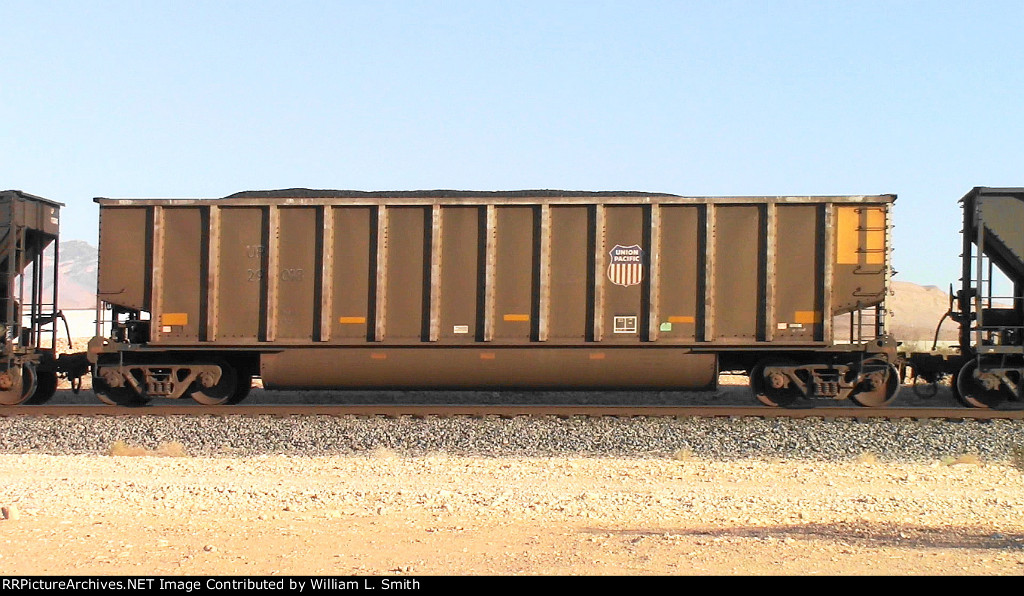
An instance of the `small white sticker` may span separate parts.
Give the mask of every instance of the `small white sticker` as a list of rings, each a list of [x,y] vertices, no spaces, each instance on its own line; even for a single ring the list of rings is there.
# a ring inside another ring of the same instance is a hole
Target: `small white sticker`
[[[455,325],[453,328],[453,334],[469,334],[469,325]]]
[[[613,320],[614,322],[613,329],[614,327],[614,333],[637,333],[637,316],[615,316]]]
[[[777,324],[777,329],[781,330],[785,330],[787,327],[787,323],[783,322]]]
[[[172,327],[170,326],[162,326],[162,332],[165,333],[171,333],[172,331]]]
[[[789,323],[789,328],[798,328],[802,329],[803,328],[803,324],[799,323],[791,323],[790,325]]]

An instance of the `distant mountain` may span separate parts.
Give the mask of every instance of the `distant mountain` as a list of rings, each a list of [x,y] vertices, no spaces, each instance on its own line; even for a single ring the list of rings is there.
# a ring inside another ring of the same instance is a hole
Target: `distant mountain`
[[[909,282],[893,281],[892,286],[893,295],[887,300],[887,307],[890,312],[889,326],[890,332],[898,339],[906,341],[915,340],[934,340],[936,327],[949,308],[950,297],[947,291],[931,285],[923,286]],[[948,318],[943,321],[939,341],[951,341],[958,339],[958,326]]]
[[[60,285],[58,295],[59,309],[70,309],[95,308],[98,264],[98,249],[83,241],[75,240],[71,240],[60,243],[60,266],[58,277]]]

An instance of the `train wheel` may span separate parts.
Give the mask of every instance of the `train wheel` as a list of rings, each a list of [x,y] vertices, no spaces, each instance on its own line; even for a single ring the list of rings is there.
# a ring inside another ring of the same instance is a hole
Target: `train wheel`
[[[40,404],[44,403],[53,397],[57,389],[58,381],[57,374],[52,372],[37,372],[37,385],[34,393],[27,399],[25,403],[30,404]]]
[[[247,375],[239,374],[237,389],[231,399],[226,403],[233,404],[238,403],[245,399],[249,394],[252,387],[252,375]]]
[[[963,397],[959,389],[959,372],[954,372],[951,376],[951,390],[954,398],[957,403],[964,406],[973,407]]]
[[[0,373],[0,405],[19,405],[25,403],[35,390],[36,384],[36,377],[34,367],[27,365],[19,367],[12,367]]]
[[[766,369],[781,366],[792,366],[792,362],[776,359],[761,360],[750,372],[750,386],[754,395],[761,403],[773,407],[785,407],[789,406],[802,397],[802,392],[789,379],[777,374],[766,374]]]
[[[978,359],[970,359],[962,368],[956,378],[956,384],[962,402],[969,406],[979,408],[991,408],[996,406],[1008,399],[1012,399],[1016,396],[1003,382],[993,375],[982,372],[978,368]]]
[[[93,376],[93,390],[97,398],[101,401],[109,405],[132,407],[137,407],[145,405],[149,400],[139,395],[130,387],[111,387],[99,377]]]
[[[851,395],[850,399],[860,406],[869,407],[879,407],[886,406],[894,400],[901,386],[899,372],[895,365],[889,364],[886,372],[879,371],[871,373],[868,380],[863,382],[873,385],[873,389],[858,392]]]
[[[221,405],[234,403],[244,397],[244,393],[238,400],[234,399],[240,391],[237,371],[231,366],[224,362],[215,363],[221,370],[220,380],[215,385],[206,386],[199,380],[193,383],[190,395],[196,402],[205,405]]]

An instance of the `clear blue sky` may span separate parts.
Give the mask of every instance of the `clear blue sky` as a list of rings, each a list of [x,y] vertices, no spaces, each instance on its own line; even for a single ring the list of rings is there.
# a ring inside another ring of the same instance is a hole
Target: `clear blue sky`
[[[958,277],[960,198],[973,186],[1024,186],[1024,2],[710,1],[372,1],[58,2],[2,0],[0,6],[0,188],[16,188],[66,203],[63,238],[96,241],[97,209],[91,197],[218,197],[240,190],[297,187],[356,189],[507,189],[638,190],[690,195],[897,194],[895,239],[897,279],[944,286]]]

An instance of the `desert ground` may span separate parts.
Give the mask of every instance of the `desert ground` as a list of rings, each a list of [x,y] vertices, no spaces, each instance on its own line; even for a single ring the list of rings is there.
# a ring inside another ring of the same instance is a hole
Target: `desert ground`
[[[376,575],[397,576],[462,575],[964,575],[1018,575],[1024,572],[1024,476],[1014,465],[965,457],[953,462],[881,463],[869,453],[847,462],[763,460],[708,461],[685,453],[666,458],[403,456],[384,450],[357,456],[192,457],[173,444],[149,451],[115,444],[106,455],[0,454],[0,500],[10,518],[0,521],[0,561],[6,575]]]

